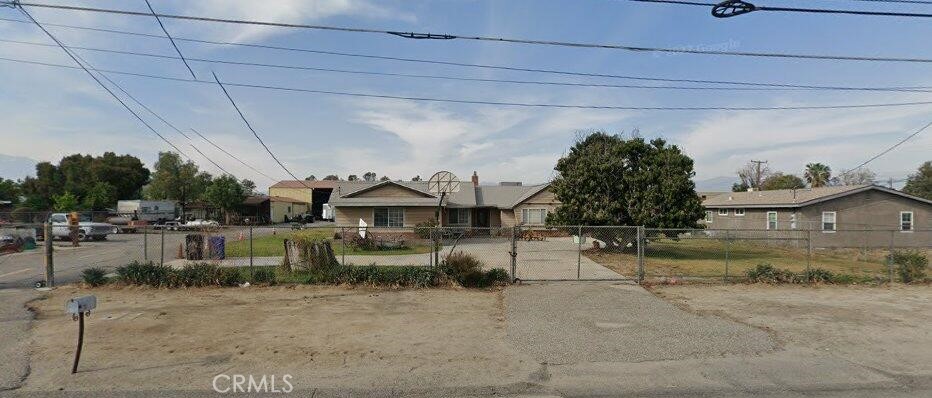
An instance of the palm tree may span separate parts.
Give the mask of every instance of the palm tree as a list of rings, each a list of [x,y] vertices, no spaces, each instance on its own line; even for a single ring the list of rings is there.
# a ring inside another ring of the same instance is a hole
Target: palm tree
[[[830,180],[831,176],[831,170],[829,166],[821,163],[810,163],[806,165],[805,175],[804,175],[806,180],[812,188],[826,186]]]

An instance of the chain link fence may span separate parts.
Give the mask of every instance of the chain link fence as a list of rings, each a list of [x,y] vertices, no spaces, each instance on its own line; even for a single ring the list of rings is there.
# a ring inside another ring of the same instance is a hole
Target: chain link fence
[[[98,240],[89,235],[75,247],[66,226],[53,228],[54,248],[51,258],[60,281],[79,281],[81,270],[94,266],[111,271],[130,262],[152,262],[176,267],[205,262],[227,267],[271,267],[301,261],[293,254],[286,256],[289,241],[300,240],[328,241],[336,260],[343,265],[410,266],[437,267],[450,253],[462,252],[479,260],[485,270],[496,268],[505,270],[513,280],[529,281],[590,280],[621,280],[659,282],[674,280],[721,282],[746,280],[748,271],[764,264],[797,273],[818,269],[863,280],[889,281],[898,279],[888,256],[892,251],[917,250],[928,256],[932,250],[932,230],[844,229],[833,231],[701,229],[667,229],[630,226],[584,226],[475,228],[471,227],[429,227],[383,228],[327,225],[231,226],[207,226],[195,228],[166,224],[140,226],[106,234]],[[0,285],[43,279],[46,259],[43,224],[29,223],[0,223],[0,238],[4,244],[0,258]]]

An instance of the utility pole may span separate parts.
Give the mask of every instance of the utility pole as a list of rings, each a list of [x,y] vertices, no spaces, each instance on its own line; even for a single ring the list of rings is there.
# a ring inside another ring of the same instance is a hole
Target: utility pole
[[[767,161],[755,160],[751,160],[750,163],[755,163],[756,167],[755,176],[755,185],[753,188],[760,190],[761,184],[762,184],[761,167],[762,164],[766,164],[769,162]]]

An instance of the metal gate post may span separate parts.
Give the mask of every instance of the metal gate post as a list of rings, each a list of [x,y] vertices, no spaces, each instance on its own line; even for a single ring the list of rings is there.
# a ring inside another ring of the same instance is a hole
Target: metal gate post
[[[643,226],[638,226],[637,229],[637,281],[639,284],[643,282],[645,274],[644,265],[644,254],[645,232]]]
[[[143,226],[144,245],[144,262],[148,263],[148,238],[147,240],[148,232],[148,225],[144,225],[146,226]]]
[[[518,235],[520,231],[520,227],[516,226],[512,230],[512,238],[510,255],[511,257],[511,278],[513,282],[517,279],[516,276],[517,254],[517,241]]]
[[[161,231],[161,248],[160,261],[160,265],[164,265],[165,249],[165,230],[164,225]]]
[[[249,227],[249,259],[250,279],[254,276],[254,251],[253,242],[254,244],[253,237],[253,227],[251,224]]]
[[[45,286],[50,288],[55,286],[54,277],[54,243],[53,227],[50,222],[46,222],[43,226],[44,241],[45,247]]]
[[[893,253],[895,246],[894,242],[895,240],[895,231],[891,229],[890,233],[889,252],[887,257],[888,273],[888,277],[889,283],[893,284]]]
[[[346,265],[345,259],[346,245],[346,229],[345,227],[341,227],[341,265],[344,266]]]
[[[730,233],[727,229],[725,232],[725,263],[723,279],[723,284],[727,284],[729,272],[730,250],[730,244],[731,242]]]
[[[806,257],[807,261],[806,265],[807,283],[811,278],[811,264],[812,248],[811,233],[811,229],[807,229],[807,255]]]
[[[577,280],[581,279],[581,259],[582,241],[583,237],[582,236],[582,226],[578,226],[578,234],[577,261]]]

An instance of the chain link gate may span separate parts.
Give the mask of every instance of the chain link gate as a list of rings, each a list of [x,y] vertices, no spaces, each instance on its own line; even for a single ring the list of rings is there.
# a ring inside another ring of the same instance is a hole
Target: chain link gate
[[[641,227],[621,226],[602,227],[586,226],[562,226],[544,227],[520,226],[514,228],[512,249],[513,263],[513,279],[524,281],[564,281],[583,280],[587,281],[610,280],[639,280],[641,262],[640,257],[642,242]]]

